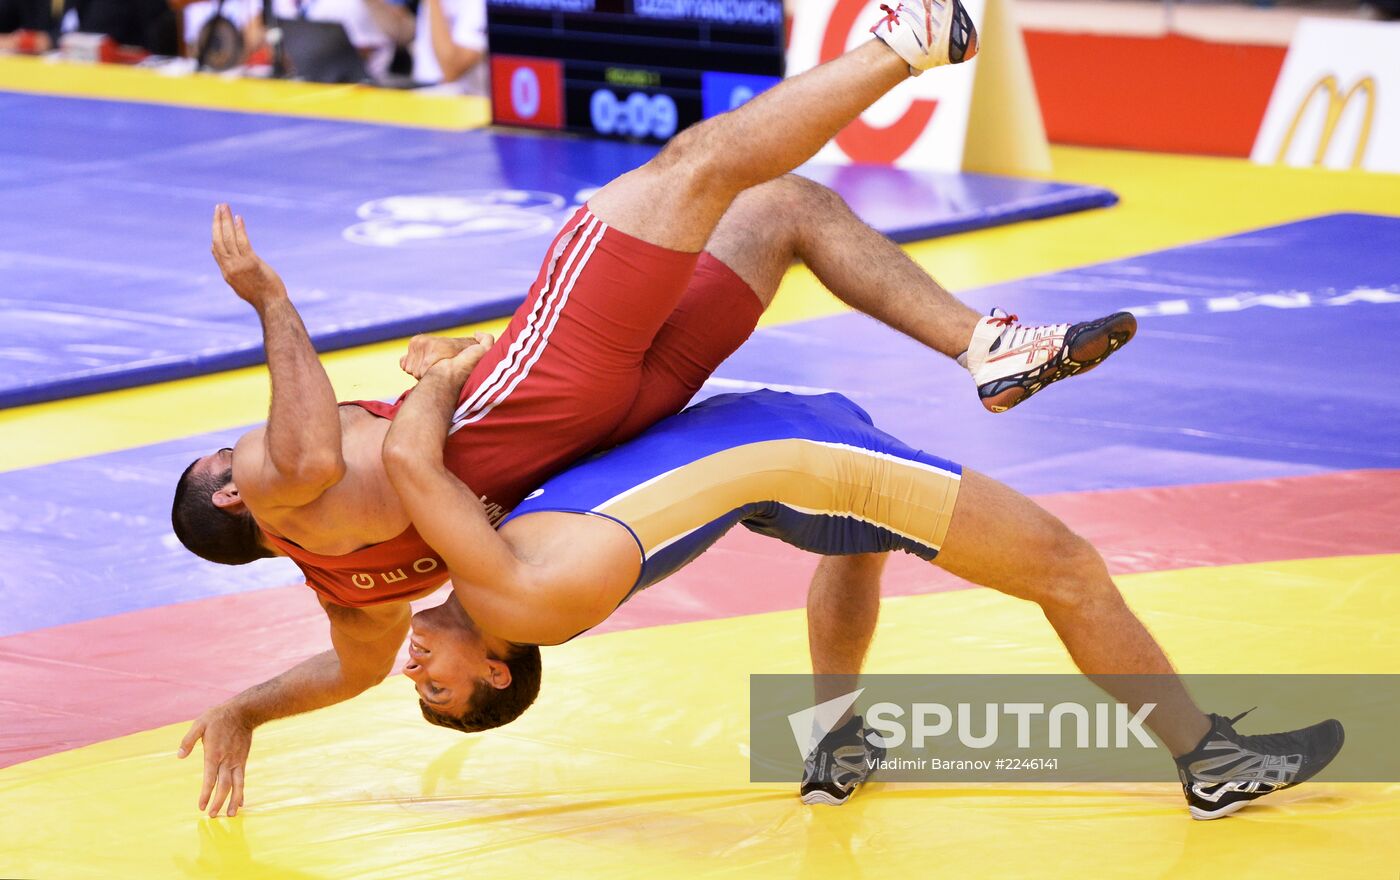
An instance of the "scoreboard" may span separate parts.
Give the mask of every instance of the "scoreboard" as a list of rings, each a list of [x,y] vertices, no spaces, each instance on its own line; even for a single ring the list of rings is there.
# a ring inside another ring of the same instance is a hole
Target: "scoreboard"
[[[491,68],[493,121],[499,124],[581,132],[603,136],[655,142],[664,141],[689,125],[737,106],[780,81],[784,71],[784,17],[782,0],[488,0],[488,39]]]

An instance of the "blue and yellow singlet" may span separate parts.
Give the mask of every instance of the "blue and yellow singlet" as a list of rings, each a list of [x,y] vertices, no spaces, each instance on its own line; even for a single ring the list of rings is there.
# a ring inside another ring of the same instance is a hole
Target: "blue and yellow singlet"
[[[766,391],[712,397],[658,424],[635,440],[587,460],[553,478],[514,509],[505,521],[536,512],[567,512],[606,517],[624,526],[636,540],[643,560],[639,576],[627,598],[670,575],[704,552],[736,523],[817,554],[836,555],[902,550],[932,561],[944,541],[960,485],[961,466],[911,448],[875,427],[866,411],[838,393],[810,396]]]

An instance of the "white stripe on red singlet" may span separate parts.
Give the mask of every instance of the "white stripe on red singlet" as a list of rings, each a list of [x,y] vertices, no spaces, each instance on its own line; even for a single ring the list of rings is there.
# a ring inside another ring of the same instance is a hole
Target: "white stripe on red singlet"
[[[482,410],[494,396],[492,407],[502,399],[498,392],[515,378],[515,385],[534,361],[528,359],[532,348],[546,344],[549,331],[557,320],[557,314],[568,295],[557,282],[566,276],[579,254],[588,249],[587,244],[596,227],[606,228],[594,215],[586,214],[558,246],[548,267],[544,284],[524,328],[505,357],[501,359],[487,378],[454,412],[453,432],[484,414]],[[556,272],[562,260],[563,270]]]
[[[461,418],[477,406],[483,398],[501,385],[507,375],[515,369],[524,350],[531,344],[543,310],[552,304],[551,296],[558,263],[580,243],[578,233],[590,222],[591,216],[586,214],[555,246],[554,252],[548,264],[543,284],[524,328],[513,342],[507,355],[498,361],[492,372],[470,396],[462,402],[454,413],[454,421]]]
[[[478,421],[490,413],[494,407],[504,401],[528,375],[532,367],[541,357],[547,347],[554,327],[566,306],[571,293],[586,266],[589,258],[608,229],[607,225],[599,222],[596,230],[584,236],[587,248],[574,268],[572,276],[562,285],[557,307],[549,311],[549,323],[539,335],[540,343],[520,370],[516,372],[508,385],[480,410],[467,416],[452,428],[453,432],[464,425]],[[570,268],[566,265],[562,274],[567,274]]]

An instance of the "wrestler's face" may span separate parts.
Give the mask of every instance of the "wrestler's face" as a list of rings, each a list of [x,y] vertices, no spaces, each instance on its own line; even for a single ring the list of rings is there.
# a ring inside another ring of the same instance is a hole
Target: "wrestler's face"
[[[509,686],[509,670],[505,663],[491,656],[482,633],[452,595],[442,605],[415,613],[412,619],[409,646],[409,660],[403,671],[414,683],[419,696],[433,708],[450,715],[460,715],[468,708],[473,694],[482,682],[499,688]]]
[[[212,496],[213,504],[222,509],[237,507],[241,505],[241,500],[236,486],[233,481],[233,448],[224,448],[198,459],[194,462],[191,474],[216,487]]]
[[[231,475],[233,455],[233,448],[224,448],[195,460],[192,473],[202,476],[216,475],[227,472]]]

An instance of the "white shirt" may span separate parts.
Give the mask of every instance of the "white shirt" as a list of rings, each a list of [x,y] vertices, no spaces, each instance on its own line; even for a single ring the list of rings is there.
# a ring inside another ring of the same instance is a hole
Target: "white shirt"
[[[438,86],[438,90],[461,94],[488,95],[488,62],[485,58],[452,83],[442,83],[443,74],[433,47],[431,29],[430,0],[421,0],[416,22],[416,31],[412,50],[414,61],[412,78],[417,83]],[[441,0],[444,16],[449,23],[451,42],[464,48],[483,52],[487,51],[486,14],[486,0]]]

